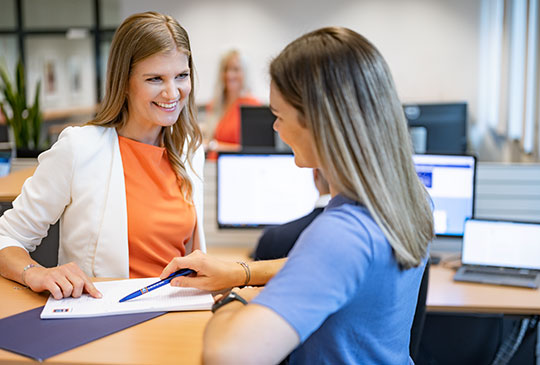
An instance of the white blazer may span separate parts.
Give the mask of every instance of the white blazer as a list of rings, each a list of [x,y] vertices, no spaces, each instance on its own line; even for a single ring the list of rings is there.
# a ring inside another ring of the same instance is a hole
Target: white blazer
[[[5,212],[0,218],[0,249],[10,246],[19,246],[32,253],[47,234],[50,225],[56,223],[60,218],[60,235],[58,261],[59,265],[75,261],[88,276],[129,278],[129,254],[128,245],[126,195],[123,168],[116,129],[94,126],[67,127],[60,135],[58,141],[48,150],[38,157],[39,164],[33,176],[26,180],[21,193],[13,203],[13,208]],[[202,146],[196,152],[193,159],[193,171],[186,162],[187,170],[193,184],[193,198],[196,210],[197,224],[193,238],[186,248],[186,253],[196,248],[206,251],[203,227],[203,176],[204,154]]]

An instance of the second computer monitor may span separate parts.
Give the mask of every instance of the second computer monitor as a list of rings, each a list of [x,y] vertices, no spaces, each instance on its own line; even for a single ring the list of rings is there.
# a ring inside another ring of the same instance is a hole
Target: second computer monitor
[[[467,149],[467,103],[439,103],[437,104],[404,104],[403,107],[407,119],[415,153],[448,154],[465,154]]]
[[[276,118],[275,117],[267,106],[241,106],[240,110],[241,116],[241,144],[243,149],[254,149],[259,148],[274,149],[276,145],[275,138],[275,133],[273,129],[273,124]]]
[[[464,224],[466,220],[473,217],[474,213],[475,187],[476,160],[474,156],[458,155],[436,155],[418,154],[413,156],[416,171],[420,179],[426,187],[433,203],[433,208],[435,231],[436,235],[449,236],[463,236]]]

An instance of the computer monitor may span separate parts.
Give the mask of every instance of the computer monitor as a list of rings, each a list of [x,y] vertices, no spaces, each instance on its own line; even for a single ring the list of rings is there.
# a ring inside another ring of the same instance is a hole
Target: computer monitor
[[[465,154],[467,149],[467,103],[440,103],[438,104],[404,104],[403,107],[407,119],[415,153],[448,154]]]
[[[236,153],[219,153],[217,160],[217,222],[219,228],[257,228],[284,223],[298,218],[311,212],[319,195],[313,180],[312,169],[297,167],[294,162],[294,157],[292,153],[254,153],[238,152]]]
[[[11,169],[11,151],[6,151],[0,150],[0,177],[9,174],[9,173]]]
[[[274,150],[280,152],[291,152],[291,150],[281,139],[278,133],[273,130],[273,125],[276,118],[272,113],[268,106],[240,106],[241,124],[241,142],[242,150],[247,151],[270,151]]]
[[[435,233],[440,236],[463,236],[465,221],[474,215],[476,160],[474,156],[460,155],[441,155],[415,154],[413,158],[417,174],[427,189],[432,199],[435,228]]]
[[[254,148],[275,148],[275,133],[273,129],[273,124],[276,118],[275,117],[267,106],[240,106],[241,122],[241,143],[243,149]]]

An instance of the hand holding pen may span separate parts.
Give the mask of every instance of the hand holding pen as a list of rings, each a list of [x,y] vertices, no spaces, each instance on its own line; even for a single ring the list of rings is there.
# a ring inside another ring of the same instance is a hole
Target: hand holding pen
[[[195,272],[190,269],[181,269],[175,272],[174,272],[165,278],[146,287],[144,287],[126,296],[119,300],[119,302],[124,302],[149,292],[167,284],[174,278],[181,276],[188,275]]]
[[[160,277],[163,279],[180,268],[189,268],[197,272],[196,276],[184,276],[176,278],[171,282],[171,286],[190,287],[210,291],[216,291],[242,285],[245,280],[245,271],[239,264],[233,261],[225,261],[205,254],[199,250],[194,250],[191,254],[181,257],[175,257],[164,269]]]

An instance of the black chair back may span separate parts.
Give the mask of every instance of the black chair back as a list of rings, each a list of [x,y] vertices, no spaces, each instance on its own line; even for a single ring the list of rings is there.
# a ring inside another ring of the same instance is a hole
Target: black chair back
[[[428,259],[425,269],[421,282],[418,297],[416,309],[411,328],[410,345],[409,344],[411,358],[416,362],[418,355],[426,314],[426,303],[428,287],[429,275],[430,263]]]

